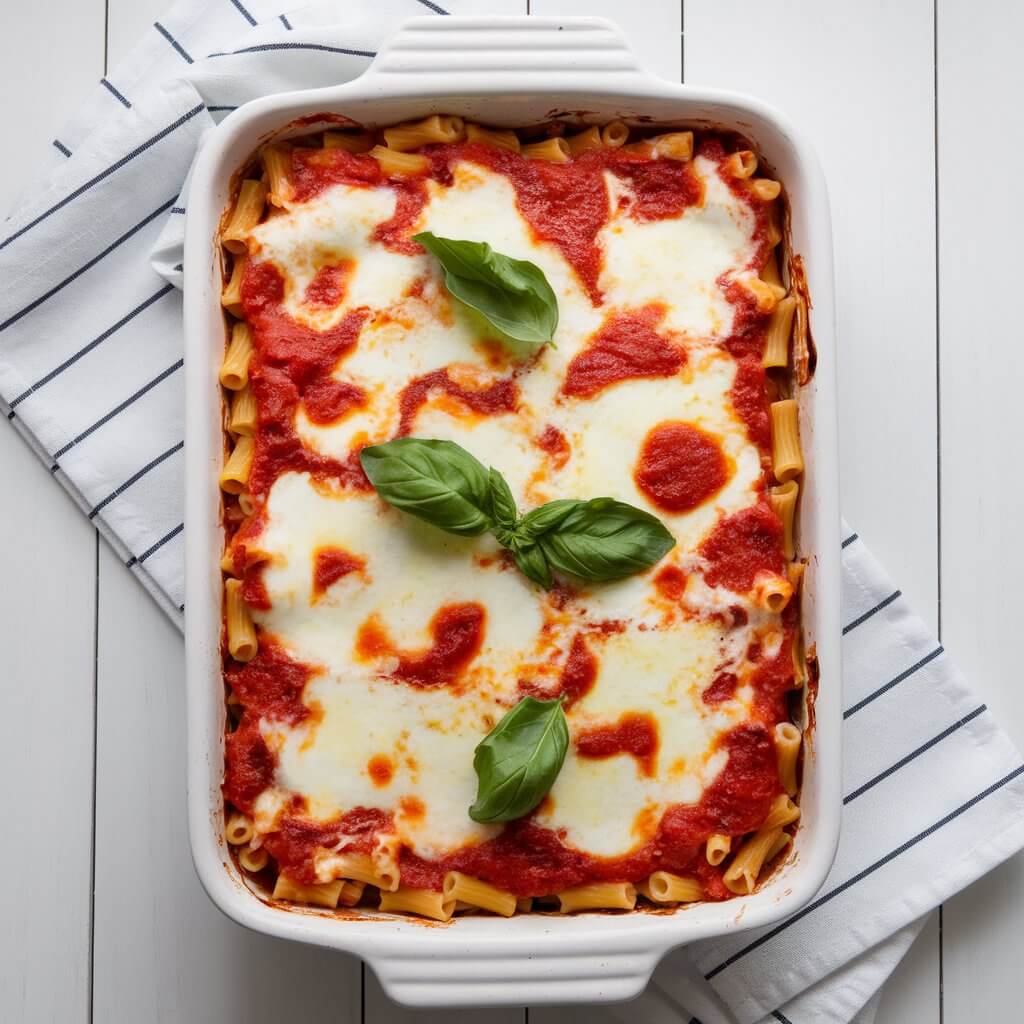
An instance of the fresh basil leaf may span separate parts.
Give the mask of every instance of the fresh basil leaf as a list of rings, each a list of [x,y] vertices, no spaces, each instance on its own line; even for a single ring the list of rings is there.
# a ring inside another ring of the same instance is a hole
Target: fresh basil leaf
[[[535,543],[519,544],[512,548],[512,553],[518,567],[528,579],[537,584],[546,590],[551,588],[553,582],[550,567],[542,549]]]
[[[473,765],[478,778],[477,799],[469,809],[469,816],[477,822],[490,823],[514,820],[533,810],[550,790],[563,764],[569,741],[568,727],[561,700],[541,701],[525,696],[476,747]]]
[[[451,294],[483,315],[494,327],[515,340],[536,344],[551,342],[558,324],[558,306],[556,297],[542,270],[531,262],[513,259],[495,251],[486,243],[438,237],[428,230],[411,237],[439,260],[445,273],[445,285]]]
[[[540,535],[538,541],[550,565],[556,569],[595,581],[612,580],[643,571],[661,559],[676,544],[673,536],[656,517],[631,505],[605,497],[581,502],[553,527]]]
[[[381,498],[396,508],[451,533],[468,536],[479,535],[493,527],[488,471],[477,459],[458,445],[449,441],[406,437],[364,448],[360,454],[360,461],[367,476]]]
[[[503,475],[492,467],[489,469],[488,484],[492,517],[499,526],[510,528],[514,526],[518,517],[518,510],[510,488]]]
[[[555,528],[570,514],[586,503],[572,499],[557,499],[532,510],[525,515],[517,526],[517,533],[525,538],[534,539]]]

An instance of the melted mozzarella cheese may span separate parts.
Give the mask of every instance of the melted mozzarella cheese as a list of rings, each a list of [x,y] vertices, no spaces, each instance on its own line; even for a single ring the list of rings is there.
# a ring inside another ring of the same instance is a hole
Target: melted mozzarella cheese
[[[634,756],[584,757],[573,746],[537,823],[563,831],[567,844],[601,857],[623,855],[650,839],[666,806],[696,801],[726,762],[716,740],[747,715],[752,688],[741,685],[734,699],[710,708],[700,698],[719,665],[741,659],[748,635],[692,615],[723,611],[742,600],[693,580],[686,593],[686,613],[657,595],[651,571],[613,583],[587,586],[559,608],[506,562],[493,539],[453,537],[387,507],[375,495],[334,491],[301,473],[285,473],[271,487],[260,546],[271,557],[262,577],[273,608],[254,614],[263,629],[316,671],[303,699],[320,710],[296,728],[266,721],[263,732],[280,759],[276,787],[260,798],[257,828],[268,831],[288,792],[306,795],[312,815],[326,819],[360,805],[393,811],[396,837],[420,856],[435,857],[494,835],[498,829],[475,824],[466,813],[476,791],[472,749],[519,697],[521,680],[553,688],[576,632],[585,631],[599,668],[594,688],[567,712],[572,735],[615,722],[625,712],[648,714],[657,722],[658,750],[649,776]],[[298,319],[323,329],[360,305],[371,311],[356,345],[341,360],[334,374],[367,390],[367,404],[330,426],[312,424],[300,410],[295,425],[306,446],[343,459],[358,440],[387,440],[399,426],[401,390],[417,378],[441,369],[479,389],[513,375],[520,392],[516,411],[483,416],[444,393],[430,393],[414,418],[413,435],[454,440],[506,476],[522,511],[550,498],[611,495],[659,514],[678,542],[666,561],[699,571],[698,546],[719,517],[752,504],[762,483],[760,457],[728,400],[736,365],[709,342],[729,330],[733,314],[720,282],[748,266],[756,247],[751,211],[719,180],[715,163],[697,159],[705,200],[673,219],[639,223],[614,201],[599,241],[604,250],[603,303],[595,307],[559,248],[533,235],[506,177],[473,164],[456,164],[450,185],[432,183],[415,229],[490,243],[496,251],[540,265],[558,297],[560,318],[553,348],[499,341],[477,314],[448,297],[432,258],[388,251],[373,234],[395,211],[392,189],[338,185],[257,227],[258,258],[275,262],[286,279],[286,309]],[[610,315],[655,302],[667,310],[659,330],[684,336],[688,363],[672,378],[622,380],[586,400],[562,395],[567,368]],[[639,491],[633,475],[645,436],[658,424],[683,419],[718,439],[730,470],[721,492],[687,514],[666,514]],[[485,610],[484,642],[455,687],[418,687],[391,678],[396,658],[361,650],[360,631],[373,620],[406,652],[429,648],[431,618],[447,604],[478,602]],[[302,297],[319,268],[344,260],[354,263],[341,304],[333,309],[312,308]],[[312,590],[316,551],[332,545],[365,559],[365,570],[343,576],[318,598]],[[558,469],[535,442],[548,425],[558,427],[571,447],[566,464]],[[386,758],[393,772],[383,784],[368,768],[373,758]],[[613,618],[622,630],[601,634],[598,627]],[[330,878],[330,857],[318,869]],[[610,192],[625,187],[608,176]]]

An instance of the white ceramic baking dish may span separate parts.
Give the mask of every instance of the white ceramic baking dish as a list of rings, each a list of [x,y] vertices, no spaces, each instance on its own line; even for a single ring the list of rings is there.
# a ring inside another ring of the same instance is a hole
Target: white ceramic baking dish
[[[360,78],[338,87],[269,96],[235,111],[204,143],[191,183],[184,267],[187,398],[187,556],[188,790],[191,845],[200,879],[215,904],[234,920],[257,931],[358,954],[369,963],[392,998],[413,1005],[485,1005],[623,1000],[640,993],[661,957],[672,947],[770,923],[801,908],[820,887],[833,860],[840,820],[840,704],[839,537],[831,232],[826,189],[818,163],[800,134],[774,110],[749,97],[670,83],[643,72],[612,23],[598,19],[427,17],[406,22]],[[224,344],[216,234],[232,176],[258,146],[293,121],[323,111],[379,126],[442,111],[501,126],[522,126],[558,115],[602,123],[618,117],[634,123],[719,127],[749,136],[787,187],[792,209],[792,249],[803,256],[814,306],[812,325],[818,354],[816,374],[800,395],[802,432],[808,469],[802,505],[801,550],[810,556],[804,611],[808,642],[814,645],[822,668],[815,729],[807,746],[802,802],[803,817],[791,858],[764,887],[749,897],[686,907],[672,913],[527,915],[506,919],[470,915],[441,926],[370,913],[354,918],[269,905],[249,888],[223,846],[221,791],[224,714],[219,652],[221,584],[218,475],[222,448],[218,371]]]

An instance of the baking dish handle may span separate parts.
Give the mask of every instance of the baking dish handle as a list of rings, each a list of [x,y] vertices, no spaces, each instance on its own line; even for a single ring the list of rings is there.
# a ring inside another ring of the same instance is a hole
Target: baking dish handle
[[[532,934],[520,936],[516,949],[500,954],[482,945],[475,950],[464,949],[441,956],[425,954],[423,945],[407,957],[390,953],[366,958],[388,996],[399,1003],[415,1007],[498,1006],[617,1002],[635,998],[644,991],[666,947],[654,948],[645,940],[616,947],[616,942],[602,940],[598,943],[565,942],[561,950],[552,949]]]
[[[363,77],[388,79],[387,87],[393,90],[401,78],[422,94],[444,94],[471,89],[476,92],[534,88],[542,92],[572,89],[574,82],[592,92],[595,73],[618,93],[633,91],[631,86],[651,81],[613,22],[597,17],[470,16],[428,17],[408,18],[383,46]]]

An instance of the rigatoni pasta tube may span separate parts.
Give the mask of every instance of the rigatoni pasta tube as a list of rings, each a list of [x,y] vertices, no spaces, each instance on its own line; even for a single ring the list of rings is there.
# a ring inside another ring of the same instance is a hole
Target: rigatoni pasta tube
[[[697,879],[680,876],[664,871],[656,871],[649,876],[641,891],[650,900],[661,903],[694,902],[702,900],[704,896],[703,887]]]
[[[775,200],[781,193],[781,184],[776,180],[764,178],[750,180],[750,191],[757,198],[763,201],[768,202]]]
[[[261,158],[266,172],[268,184],[267,200],[274,205],[282,207],[292,194],[289,179],[292,166],[292,147],[282,144],[273,144],[265,147],[261,152]]]
[[[349,133],[334,131],[325,131],[323,135],[323,147],[327,149],[341,149],[351,153],[361,154],[370,150],[374,144],[373,136],[368,132]]]
[[[618,148],[624,145],[628,139],[629,131],[628,127],[621,121],[616,120],[608,123],[601,130],[601,140],[605,147],[612,148]]]
[[[265,868],[269,860],[269,856],[264,848],[253,849],[249,846],[239,851],[238,857],[241,867],[245,870],[252,873],[257,873]]]
[[[775,478],[780,483],[784,483],[798,476],[803,472],[804,466],[799,433],[797,402],[793,398],[771,403],[770,409],[772,432],[772,462]]]
[[[657,136],[650,140],[655,155],[659,157],[684,161],[690,160],[693,152],[693,131],[669,133]]]
[[[242,813],[234,813],[229,816],[225,826],[225,838],[230,845],[239,845],[248,844],[254,835],[254,829],[252,820],[249,816]]]
[[[785,289],[780,285],[774,284],[756,276],[750,275],[738,279],[740,284],[748,291],[755,301],[759,312],[766,313],[771,313],[786,294]]]
[[[735,178],[742,179],[750,178],[756,171],[758,164],[757,156],[752,151],[744,150],[732,154],[726,158],[723,165],[725,172]]]
[[[795,480],[789,480],[785,483],[771,488],[769,492],[769,499],[773,509],[781,521],[783,528],[783,549],[786,559],[792,559],[795,554],[795,515],[796,505],[799,493],[799,483]]]
[[[778,260],[775,252],[773,249],[761,270],[759,276],[763,281],[780,286],[783,286]]]
[[[222,237],[222,244],[233,253],[239,254],[247,252],[247,238],[249,233],[260,221],[263,215],[266,203],[267,187],[261,180],[247,179],[242,182],[234,210]]]
[[[383,134],[388,148],[401,152],[416,149],[422,145],[434,143],[452,143],[460,141],[465,137],[465,129],[463,119],[457,116],[435,114],[417,122],[409,122],[384,129]]]
[[[600,131],[596,126],[591,126],[565,138],[573,157],[591,150],[604,148]]]
[[[221,384],[229,390],[238,391],[246,387],[248,380],[248,374],[253,348],[251,328],[243,320],[234,324],[228,349],[222,364],[219,376]]]
[[[610,882],[579,885],[557,893],[560,912],[565,913],[589,909],[622,909],[633,910],[636,902],[636,889],[631,883],[625,882],[614,883]]]
[[[230,432],[237,435],[254,436],[257,423],[257,405],[251,388],[247,384],[243,389],[234,393],[231,401],[228,428]]]
[[[228,650],[230,654],[236,661],[245,662],[252,660],[258,649],[258,640],[250,612],[242,596],[242,581],[234,578],[229,578],[224,583],[225,601],[225,620]]]
[[[730,836],[723,834],[716,833],[708,837],[705,854],[707,862],[713,866],[719,865],[728,855],[731,849],[732,840]]]
[[[369,855],[360,853],[343,853],[331,858],[331,871],[347,879],[359,881],[376,886],[384,890],[392,891],[397,890],[399,881],[397,873],[379,871],[374,861]]]
[[[338,901],[344,882],[340,879],[331,882],[306,885],[294,881],[283,875],[278,875],[272,895],[276,899],[281,899],[293,902],[316,905],[333,909],[337,907]]]
[[[240,495],[246,488],[253,458],[254,450],[254,439],[250,436],[240,436],[237,441],[234,448],[224,466],[220,476],[220,488],[230,494]]]
[[[429,169],[430,163],[425,155],[413,153],[408,153],[377,145],[368,154],[376,159],[383,173],[387,176],[397,176],[423,174]]]
[[[758,831],[771,830],[775,828],[785,827],[800,818],[800,809],[787,794],[780,794],[773,802],[768,814]]]
[[[794,724],[787,722],[781,722],[776,725],[774,731],[774,738],[780,783],[785,791],[790,797],[795,796],[797,789],[797,763],[801,742],[801,732]]]
[[[791,846],[793,841],[792,836],[783,831],[779,835],[767,852],[765,856],[764,864],[772,861],[790,846]]]
[[[516,910],[516,898],[512,893],[489,884],[481,880],[456,871],[446,873],[443,883],[443,892],[446,898],[465,903],[507,917],[512,916]]]
[[[781,828],[760,830],[744,843],[723,876],[723,882],[730,891],[740,895],[747,895],[753,891],[769,850],[773,848],[782,832]]]
[[[521,144],[519,139],[514,131],[506,130],[491,129],[474,123],[466,123],[465,128],[467,141],[507,150],[519,153]]]
[[[758,574],[754,581],[752,595],[756,604],[760,607],[775,614],[780,613],[788,604],[792,596],[793,588],[788,578],[773,572],[763,572]]]
[[[766,332],[766,339],[763,360],[764,367],[786,367],[789,362],[789,345],[792,325],[797,303],[795,297],[787,296],[779,300],[771,314]]]
[[[231,277],[222,291],[221,298],[221,304],[232,315],[240,318],[243,314],[242,304],[241,287],[247,259],[244,254],[234,255]]]
[[[522,146],[521,153],[525,158],[560,163],[569,161],[571,155],[569,145],[563,137],[553,137],[543,141]]]
[[[360,881],[345,880],[340,893],[338,904],[341,906],[351,907],[358,903],[362,896],[365,889],[365,883]]]
[[[439,921],[446,921],[450,919],[455,907],[455,901],[446,897],[442,892],[400,886],[394,892],[381,891],[379,909],[385,912],[403,912],[412,913]]]

